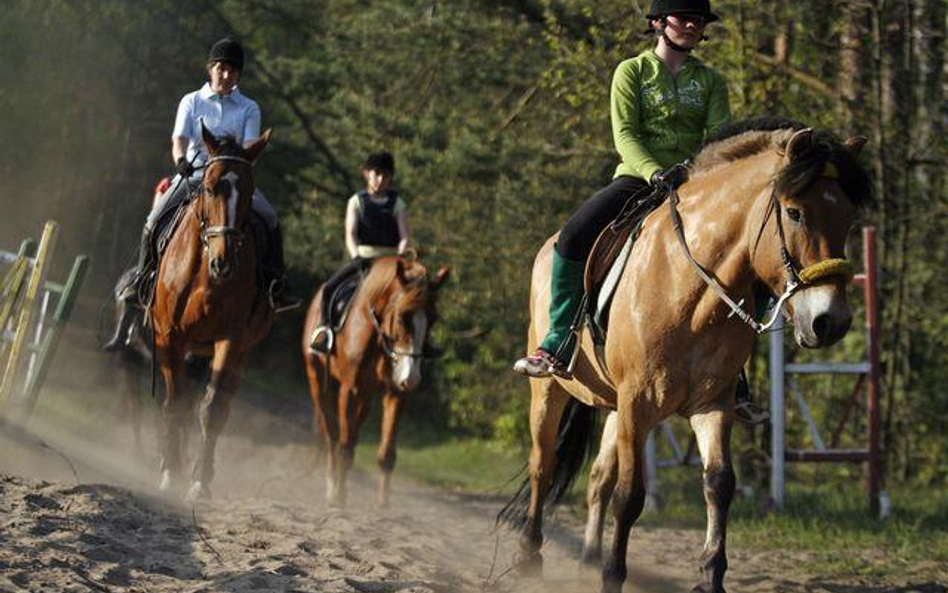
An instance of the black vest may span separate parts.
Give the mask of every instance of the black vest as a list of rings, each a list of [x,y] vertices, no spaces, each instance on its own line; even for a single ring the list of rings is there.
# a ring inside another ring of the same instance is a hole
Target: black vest
[[[397,247],[400,240],[400,235],[394,210],[399,196],[392,190],[386,190],[386,200],[381,203],[377,203],[370,198],[367,191],[363,190],[358,193],[360,205],[360,210],[357,227],[358,244],[382,247]]]

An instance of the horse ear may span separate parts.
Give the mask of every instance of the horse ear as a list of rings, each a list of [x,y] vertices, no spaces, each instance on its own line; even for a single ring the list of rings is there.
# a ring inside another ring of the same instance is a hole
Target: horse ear
[[[812,128],[805,128],[794,133],[787,144],[786,153],[791,161],[805,153],[813,146],[813,132]]]
[[[208,150],[208,153],[212,156],[216,155],[219,145],[215,137],[205,125],[203,119],[201,119],[201,132],[203,140]]]
[[[868,141],[867,137],[859,136],[851,137],[845,141],[845,146],[851,150],[854,154],[858,155],[862,149]]]
[[[441,266],[437,272],[434,278],[429,284],[433,290],[438,290],[448,278],[451,270],[450,266]]]
[[[268,128],[260,137],[249,144],[245,149],[246,152],[249,159],[254,162],[258,159],[263,150],[269,142],[271,137],[272,128]]]
[[[406,268],[404,260],[401,258],[396,258],[396,277],[403,283],[407,282],[405,275]]]

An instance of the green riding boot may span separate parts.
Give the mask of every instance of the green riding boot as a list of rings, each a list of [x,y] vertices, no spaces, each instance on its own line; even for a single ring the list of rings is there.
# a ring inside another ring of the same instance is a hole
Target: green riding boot
[[[569,378],[568,366],[575,344],[570,330],[578,312],[583,297],[585,261],[574,261],[563,258],[554,247],[551,277],[551,297],[549,309],[550,326],[546,335],[536,352],[517,361],[514,366],[515,371],[531,377],[547,377],[553,374]]]

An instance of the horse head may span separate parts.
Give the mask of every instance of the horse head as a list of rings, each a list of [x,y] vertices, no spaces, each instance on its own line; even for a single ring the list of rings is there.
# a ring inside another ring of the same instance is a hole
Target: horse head
[[[388,380],[398,392],[409,392],[418,387],[422,380],[421,363],[425,355],[425,347],[432,327],[437,320],[436,295],[448,276],[451,268],[442,266],[433,277],[429,277],[425,267],[412,259],[399,257],[394,260],[391,280],[388,284],[387,295],[383,296],[385,302],[380,311],[378,322],[383,352],[390,363]]]
[[[793,320],[795,341],[802,347],[813,348],[829,346],[843,337],[850,328],[853,315],[846,289],[853,277],[853,268],[845,256],[845,244],[859,208],[868,202],[871,193],[868,177],[855,158],[866,140],[854,137],[843,144],[826,133],[807,128],[790,133],[780,155],[780,168],[774,179],[767,213],[758,236],[759,243],[767,227],[773,226],[773,232],[767,231],[771,249],[755,249],[754,265],[757,276],[787,304],[787,313]]]
[[[224,281],[233,275],[237,267],[237,255],[243,240],[243,231],[254,191],[252,167],[270,139],[270,129],[244,149],[232,138],[216,139],[202,123],[202,136],[209,155],[196,207],[200,225],[201,238],[207,257],[209,274],[212,281]]]

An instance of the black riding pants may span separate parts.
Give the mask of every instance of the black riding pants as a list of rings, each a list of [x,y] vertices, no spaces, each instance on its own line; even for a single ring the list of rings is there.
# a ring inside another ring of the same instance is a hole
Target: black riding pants
[[[328,325],[330,319],[329,312],[332,297],[338,288],[353,275],[361,273],[368,268],[372,260],[368,258],[356,256],[341,268],[334,273],[325,283],[321,297],[321,325]]]
[[[645,197],[649,191],[650,185],[642,179],[629,176],[621,176],[616,178],[607,186],[596,193],[582,204],[571,216],[561,231],[555,247],[562,258],[578,262],[586,260],[596,240],[603,229],[619,215],[625,205],[632,196]]]

